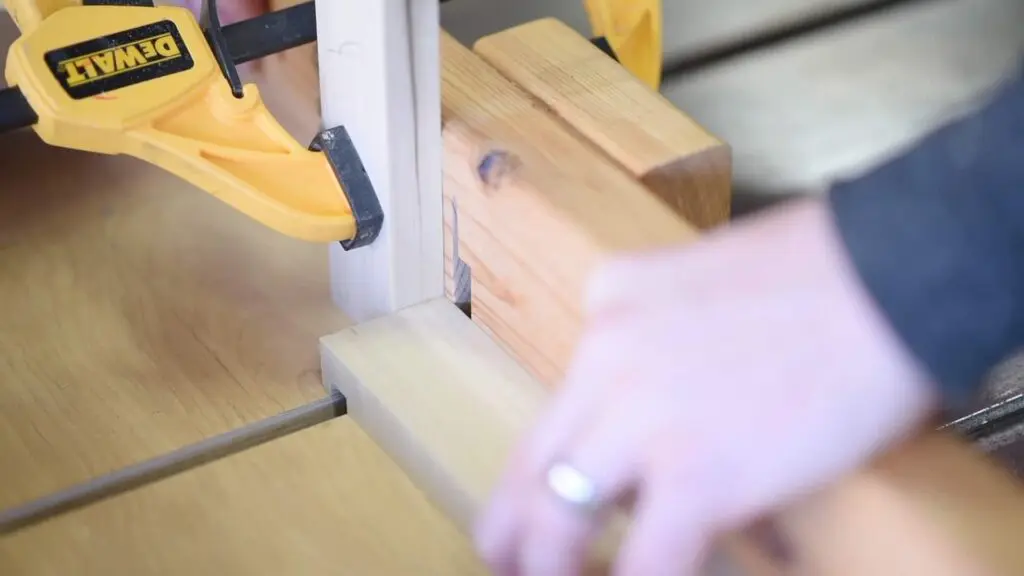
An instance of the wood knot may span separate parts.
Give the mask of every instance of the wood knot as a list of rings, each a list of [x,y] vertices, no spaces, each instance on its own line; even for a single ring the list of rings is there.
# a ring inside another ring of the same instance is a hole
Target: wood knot
[[[505,150],[496,149],[498,150],[492,150],[483,155],[477,167],[478,178],[487,188],[494,189],[502,185],[507,178],[513,174],[516,169],[520,166],[520,161],[517,156]]]

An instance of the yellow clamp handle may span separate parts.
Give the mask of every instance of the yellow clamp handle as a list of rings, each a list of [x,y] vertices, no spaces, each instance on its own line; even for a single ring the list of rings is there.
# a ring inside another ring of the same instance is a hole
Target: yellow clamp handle
[[[6,0],[8,8],[17,7],[23,34],[11,45],[5,73],[9,85],[19,88],[39,118],[33,129],[49,145],[106,154],[128,154],[163,168],[224,201],[246,215],[286,235],[315,242],[348,241],[356,236],[356,221],[342,185],[327,156],[299,144],[270,114],[254,85],[246,85],[243,98],[234,97],[192,12],[179,7],[70,6],[48,13],[23,9],[41,3]]]
[[[584,0],[584,5],[589,17],[593,35],[604,37],[612,49],[620,63],[646,84],[657,91],[660,85],[663,61],[662,31],[663,27],[662,0]]]

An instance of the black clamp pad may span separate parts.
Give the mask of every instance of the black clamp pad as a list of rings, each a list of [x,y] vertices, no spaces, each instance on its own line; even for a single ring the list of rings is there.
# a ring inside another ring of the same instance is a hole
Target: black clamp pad
[[[346,251],[372,244],[381,231],[384,219],[383,209],[352,141],[344,125],[319,132],[308,149],[325,154],[345,194],[355,219],[356,231],[353,238],[339,242]]]
[[[591,38],[591,43],[618,63],[618,58],[610,44],[604,36]]]

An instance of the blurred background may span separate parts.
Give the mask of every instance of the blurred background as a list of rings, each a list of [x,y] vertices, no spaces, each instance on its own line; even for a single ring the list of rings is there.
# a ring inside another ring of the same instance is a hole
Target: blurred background
[[[823,193],[837,179],[853,177],[903,150],[925,134],[982,104],[990,91],[1015,70],[1024,45],[1024,0],[663,0],[666,77],[661,91],[685,112],[732,146],[734,155],[734,213],[740,215],[794,195]],[[1019,415],[1024,404],[1024,361],[1024,356],[1006,363],[991,376],[987,393],[974,410],[948,418],[966,417],[959,425],[1024,476],[1024,428]],[[450,0],[442,5],[442,26],[467,45],[479,37],[536,18],[555,16],[588,36],[590,32],[582,0]]]

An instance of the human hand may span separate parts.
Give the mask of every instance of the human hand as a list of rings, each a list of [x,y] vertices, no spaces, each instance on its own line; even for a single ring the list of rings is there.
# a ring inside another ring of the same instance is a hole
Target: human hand
[[[551,465],[563,462],[586,477],[605,506],[635,497],[634,522],[614,566],[616,575],[693,575],[713,534],[738,528],[767,512],[854,469],[880,449],[922,424],[936,402],[932,388],[862,289],[833,230],[827,207],[818,199],[774,210],[710,235],[696,246],[638,255],[609,264],[592,280],[586,326],[564,383],[545,414],[517,450],[475,532],[476,544],[486,562],[501,576],[571,576],[578,573],[603,516],[574,508],[556,498],[545,477]]]

